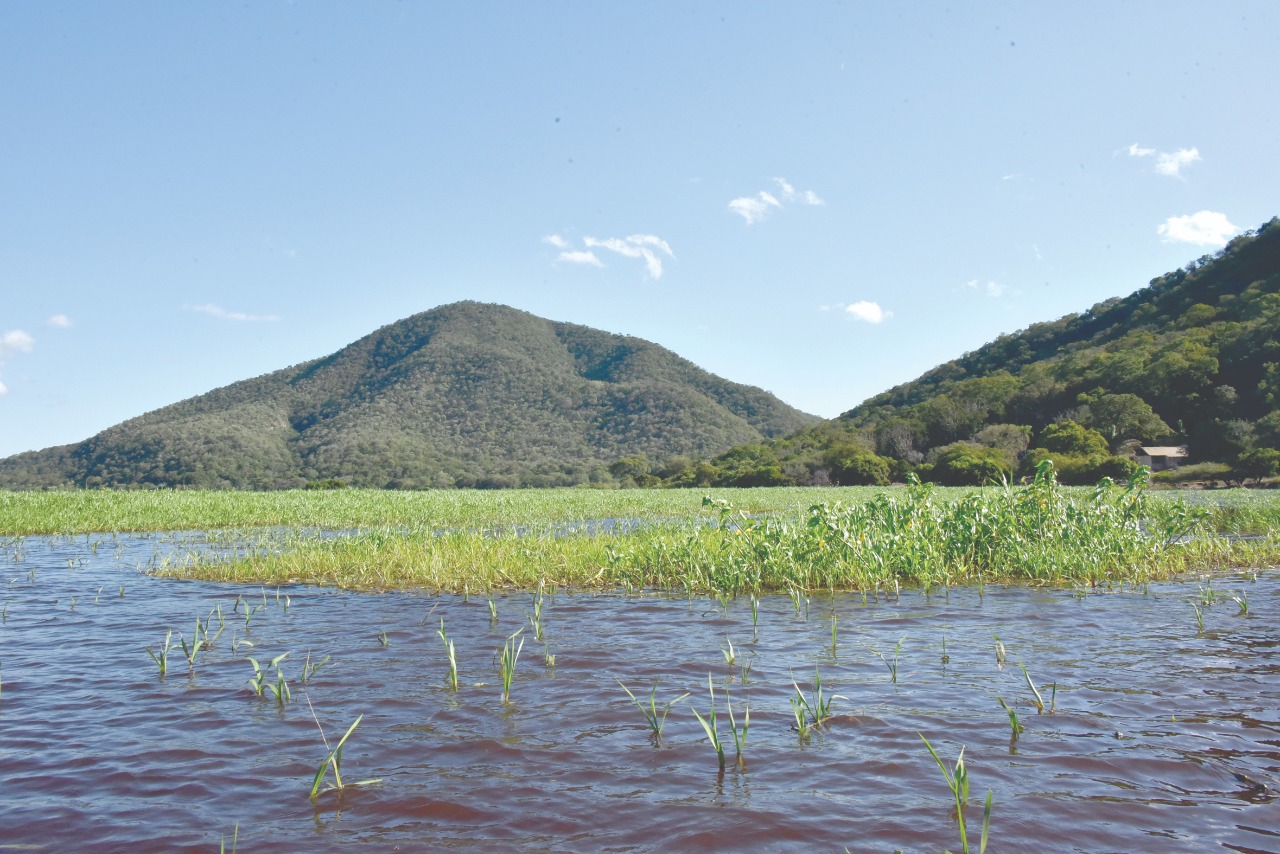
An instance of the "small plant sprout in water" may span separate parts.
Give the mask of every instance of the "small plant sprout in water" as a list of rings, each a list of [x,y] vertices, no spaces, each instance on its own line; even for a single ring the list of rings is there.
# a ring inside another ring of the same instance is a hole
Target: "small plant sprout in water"
[[[161,677],[165,676],[167,671],[167,661],[170,645],[172,630],[167,631],[164,643],[158,654],[153,648],[149,647],[146,650],[157,666]]]
[[[310,650],[309,649],[303,666],[300,681],[304,684],[309,683],[314,677],[317,672],[331,660],[328,654],[318,661],[313,663]]]
[[[758,632],[759,602],[759,597],[753,593],[750,597],[750,607],[752,620],[753,632]]]
[[[266,668],[262,668],[257,660],[252,657],[247,657],[254,670],[254,675],[249,680],[249,688],[257,696],[265,696],[265,691],[270,689],[280,704],[291,698],[287,684],[278,665],[290,654],[286,652],[271,660]],[[273,669],[277,678],[275,685],[267,681]]]
[[[1019,666],[1023,673],[1027,684],[1035,698],[1035,702],[1038,714],[1043,714],[1045,711],[1045,704],[1042,696],[1029,674],[1024,664],[1019,661]],[[1054,683],[1055,702],[1056,700],[1056,683]],[[1054,711],[1051,707],[1050,712]]]
[[[1003,670],[1007,660],[1007,655],[1005,647],[1003,643],[997,635],[993,635],[994,639],[994,647],[996,656],[997,666],[999,670]]]
[[[519,637],[522,633],[522,628],[508,637],[500,653],[500,668],[502,684],[502,702],[505,704],[510,702],[510,690],[519,656],[523,647],[524,639]],[[519,645],[515,644],[518,637]]]
[[[450,686],[454,691],[457,691],[459,683],[455,649],[453,641],[447,637],[445,625],[445,620],[442,616],[437,633],[444,645],[448,660],[449,666],[449,670],[446,676],[446,684]]]
[[[389,646],[389,637],[385,630],[379,630],[376,636],[381,646],[385,648]]]
[[[950,662],[950,657],[946,649],[946,640],[944,635],[942,639],[942,646],[941,663],[945,665]]]
[[[1198,633],[1202,634],[1204,630],[1203,612],[1200,606],[1196,603],[1192,603],[1195,612],[1197,625]]]
[[[962,746],[953,771],[947,768],[927,739],[921,733],[917,732],[941,771],[953,795],[963,852],[969,854],[970,850],[963,810],[967,804],[969,793],[969,783],[967,771],[964,762],[964,750]],[[988,841],[990,817],[992,805],[992,792],[989,791],[986,800],[979,850],[979,854],[985,854]]]
[[[728,645],[727,648],[721,648],[722,655],[725,657],[726,665],[730,668],[732,668],[736,662],[736,652],[733,647],[731,639],[727,638],[726,639]]]
[[[496,604],[494,599],[490,597],[487,602],[491,624],[496,624],[498,621],[498,614]]]
[[[833,611],[831,615],[831,648],[833,656],[836,654],[838,637],[838,615]]]
[[[318,767],[309,796],[312,801],[316,802],[320,794],[330,791],[341,791],[349,786],[365,786],[380,783],[381,779],[372,779],[344,785],[341,778],[341,763],[343,747],[363,718],[363,713],[355,720],[335,746],[331,748],[312,706],[312,715],[320,731],[325,748],[329,751]],[[321,787],[328,775],[331,768],[335,783],[322,789]]]
[[[797,719],[807,719],[812,726],[819,726],[832,717],[831,706],[835,699],[848,699],[839,695],[826,696],[824,690],[819,670],[815,668],[814,688],[811,697],[807,698],[799,687],[793,675],[793,687],[796,695],[792,700],[792,707]],[[809,726],[796,726],[803,736],[807,736]]]
[[[694,708],[694,713],[704,730],[713,748],[716,752],[720,769],[725,767],[724,744],[719,735],[715,706],[713,677],[709,673],[708,680],[711,702],[711,706],[706,719]],[[746,710],[744,723],[741,728],[737,727],[728,693],[726,691],[726,706],[739,764],[741,764],[750,720],[749,706]]]
[[[1239,609],[1237,616],[1243,616],[1247,615],[1249,606],[1247,598],[1243,591],[1238,594],[1230,596],[1231,600],[1235,602]]]
[[[1025,731],[1025,727],[1020,723],[1019,718],[1015,710],[1008,706],[1006,702],[1001,698],[997,697],[997,701],[1006,712],[1009,718],[1009,722],[1013,738],[1016,739],[1018,735]]]
[[[881,653],[873,650],[886,666],[891,678],[891,683],[897,684],[898,678],[898,668],[900,652],[905,639],[905,635],[896,644],[891,660]]]
[[[665,703],[659,712],[656,702],[656,691],[658,682],[652,686],[647,706],[619,679],[615,679],[643,715],[655,741],[661,738],[663,728],[671,707],[690,696],[688,692]]]

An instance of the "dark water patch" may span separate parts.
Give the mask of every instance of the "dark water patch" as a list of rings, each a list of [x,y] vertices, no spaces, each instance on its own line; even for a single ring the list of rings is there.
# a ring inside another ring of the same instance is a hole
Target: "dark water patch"
[[[1112,593],[997,587],[903,594],[896,602],[813,594],[805,614],[786,596],[762,596],[755,630],[748,601],[548,592],[543,606],[546,646],[532,638],[530,594],[499,594],[494,625],[485,598],[396,593],[376,595],[297,587],[276,589],[157,580],[137,570],[190,542],[120,536],[92,551],[85,538],[10,541],[0,576],[0,679],[0,844],[60,849],[212,850],[238,826],[240,851],[451,848],[588,851],[960,850],[950,792],[916,732],[926,735],[950,765],[963,744],[972,787],[967,816],[975,846],[984,795],[993,790],[992,850],[1143,851],[1280,851],[1275,802],[1280,796],[1280,637],[1275,630],[1280,584],[1276,574],[1213,580],[1212,589],[1246,596],[1248,614],[1221,597],[1205,608],[1201,633],[1191,603],[1203,601],[1200,583],[1163,583]],[[708,712],[707,673],[713,674],[721,736],[728,739],[726,691],[738,717],[752,710],[744,763],[720,767],[691,709]],[[327,752],[307,704],[308,696],[331,744],[363,713],[343,752],[343,782],[382,778],[378,785],[307,798],[316,767]],[[836,716],[804,742],[792,728],[792,680],[811,693],[817,668]],[[294,697],[283,705],[249,691],[250,655],[263,664],[288,651],[281,665]],[[645,699],[655,681],[659,704],[683,694],[657,743],[615,678]],[[190,670],[177,643],[220,606],[226,627]],[[525,641],[508,705],[502,704],[497,650],[519,628]],[[437,629],[442,617],[456,646],[461,690],[446,687],[447,663]],[[1019,663],[1025,664],[1047,703],[1056,684],[1056,713],[1038,715]],[[147,656],[175,631],[165,678]],[[304,687],[300,672],[308,652],[330,659]],[[1027,731],[1015,740],[997,696],[1014,707]],[[901,639],[895,684],[886,662]],[[995,634],[1008,654],[998,667]]]

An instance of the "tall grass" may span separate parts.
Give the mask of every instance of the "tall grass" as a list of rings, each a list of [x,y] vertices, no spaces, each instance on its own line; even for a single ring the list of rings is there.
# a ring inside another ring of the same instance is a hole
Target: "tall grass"
[[[1090,490],[1064,489],[1056,483],[1051,464],[1045,464],[1031,485],[950,492],[917,483],[905,489],[874,492],[857,503],[826,502],[761,517],[712,494],[702,500],[710,518],[655,522],[619,534],[561,526],[530,527],[523,531],[446,531],[425,525],[403,530],[382,529],[330,540],[301,540],[282,552],[255,552],[224,563],[209,555],[155,568],[157,574],[235,581],[303,582],[369,589],[416,587],[439,590],[537,589],[540,584],[621,589],[658,588],[731,595],[770,590],[791,591],[798,607],[812,590],[860,590],[891,598],[902,585],[929,587],[1002,581],[1084,586],[1145,580],[1213,566],[1255,565],[1280,558],[1280,534],[1249,542],[1214,536],[1210,511],[1149,493],[1143,476],[1120,486],[1107,481]]]

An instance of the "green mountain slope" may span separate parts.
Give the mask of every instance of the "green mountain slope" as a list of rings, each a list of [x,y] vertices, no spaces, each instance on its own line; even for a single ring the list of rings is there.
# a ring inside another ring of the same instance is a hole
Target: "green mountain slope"
[[[503,306],[464,302],[433,309],[385,327],[327,357],[231,385],[124,422],[78,444],[0,459],[0,486],[10,488],[152,485],[251,488],[291,487],[330,477],[369,487],[565,485],[611,479],[605,467],[621,457],[640,455],[657,461],[676,456],[711,456],[740,443],[783,435],[816,421],[759,389],[724,381],[650,341],[549,321]]]
[[[1217,461],[1240,475],[1264,473],[1280,444],[1280,222],[1276,219],[1236,238],[1221,251],[1158,278],[1131,295],[1102,302],[1091,309],[1007,335],[868,400],[838,417],[779,440],[751,443],[675,475],[673,483],[863,483],[903,477],[910,471],[948,484],[1026,473],[1039,460],[1052,455],[1067,478],[1087,482],[1102,474],[1123,475],[1130,465],[1113,457],[1129,453],[1137,441],[1187,445],[1191,461]]]

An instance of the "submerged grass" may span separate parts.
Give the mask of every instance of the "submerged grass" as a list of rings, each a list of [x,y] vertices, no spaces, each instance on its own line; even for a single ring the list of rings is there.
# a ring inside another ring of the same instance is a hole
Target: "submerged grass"
[[[789,590],[798,604],[812,589],[882,591],[891,596],[902,584],[924,587],[1013,582],[1082,586],[1142,582],[1208,568],[1269,565],[1280,559],[1280,525],[1264,537],[1245,540],[1215,535],[1213,511],[1148,492],[1142,475],[1122,486],[1105,481],[1093,490],[1064,489],[1056,483],[1051,465],[1044,465],[1031,485],[948,492],[917,483],[904,489],[863,494],[859,503],[825,502],[760,517],[716,494],[702,498],[710,516],[651,522],[616,534],[561,524],[500,531],[472,528],[441,533],[435,525],[376,530],[328,540],[301,539],[282,550],[259,550],[229,561],[199,554],[154,568],[158,575],[278,584],[298,582],[364,589],[421,588],[456,592],[507,588],[536,589],[541,585],[620,589],[657,588],[728,595]],[[566,498],[566,516],[581,506]],[[807,491],[827,498],[839,493]]]

